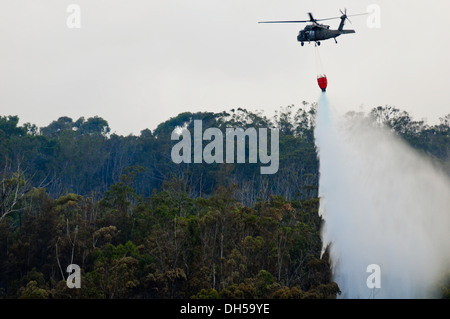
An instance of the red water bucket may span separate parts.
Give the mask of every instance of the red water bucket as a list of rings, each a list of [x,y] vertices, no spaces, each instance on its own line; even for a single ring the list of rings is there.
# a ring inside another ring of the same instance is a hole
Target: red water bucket
[[[321,88],[323,92],[325,92],[327,87],[327,79],[325,75],[319,75],[317,80],[318,82],[319,87]]]

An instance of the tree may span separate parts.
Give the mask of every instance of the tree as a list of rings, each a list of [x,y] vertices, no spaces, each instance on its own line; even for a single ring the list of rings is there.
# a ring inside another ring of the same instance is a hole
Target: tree
[[[80,118],[79,122],[76,123],[77,129],[78,132],[83,135],[93,135],[97,134],[105,136],[110,133],[110,129],[107,121],[100,117],[96,116],[89,118],[85,121],[84,122],[84,118]]]
[[[72,119],[72,118],[65,116],[61,117],[57,119],[59,120],[53,121],[46,127],[42,127],[40,128],[40,132],[45,136],[52,138],[58,137],[62,132],[67,130],[71,131],[75,129],[76,128],[75,124]]]
[[[27,287],[22,287],[19,291],[19,299],[48,299],[49,295],[49,291],[45,289],[39,288],[36,281],[31,281],[25,286]]]
[[[23,136],[27,133],[26,129],[22,128],[23,127],[18,127],[19,117],[17,116],[13,116],[9,115],[11,116],[0,116],[0,137],[3,141],[4,140],[13,136]]]
[[[19,205],[21,200],[32,187],[27,181],[23,171],[21,171],[19,162],[16,172],[12,172],[9,166],[5,165],[4,169],[0,176],[0,224],[9,214],[23,210],[23,208]]]

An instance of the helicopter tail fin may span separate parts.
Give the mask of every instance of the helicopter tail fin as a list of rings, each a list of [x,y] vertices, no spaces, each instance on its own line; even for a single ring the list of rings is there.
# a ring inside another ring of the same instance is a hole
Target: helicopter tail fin
[[[338,28],[339,31],[343,31],[343,26],[344,28],[345,21],[347,18],[347,17],[345,14],[340,17],[341,21]]]

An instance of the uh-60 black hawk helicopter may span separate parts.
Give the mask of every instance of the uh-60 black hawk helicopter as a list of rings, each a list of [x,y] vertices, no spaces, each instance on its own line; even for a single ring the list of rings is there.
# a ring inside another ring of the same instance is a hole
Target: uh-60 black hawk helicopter
[[[304,42],[309,42],[313,41],[315,44],[320,46],[320,41],[329,39],[333,38],[337,44],[336,38],[342,34],[346,34],[355,33],[355,30],[344,30],[343,28],[346,20],[351,22],[346,13],[347,11],[345,8],[345,12],[340,11],[343,16],[330,18],[320,19],[314,19],[312,13],[308,13],[310,20],[294,21],[263,21],[258,23],[305,23],[312,22],[299,32],[297,39],[303,47]],[[333,19],[342,19],[337,30],[333,30],[327,25],[319,24],[318,21],[332,20]],[[364,15],[368,13],[363,13],[361,14],[349,15],[352,16]]]

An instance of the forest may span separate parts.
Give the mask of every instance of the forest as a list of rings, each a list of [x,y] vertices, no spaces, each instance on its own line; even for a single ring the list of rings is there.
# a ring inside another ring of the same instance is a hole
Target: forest
[[[154,130],[143,129],[138,136],[112,133],[107,121],[101,117],[79,118],[60,117],[43,128],[30,123],[19,124],[19,117],[14,115],[0,117],[0,298],[25,299],[31,298],[158,299],[188,298],[197,299],[231,298],[243,299],[311,299],[336,298],[341,291],[331,277],[330,261],[326,249],[323,253],[320,232],[322,221],[318,213],[318,160],[314,142],[315,103],[302,102],[301,106],[281,107],[272,118],[241,108],[219,113],[208,112],[182,113],[160,124]],[[257,164],[248,163],[176,164],[171,161],[171,148],[178,142],[171,140],[171,133],[177,126],[192,130],[194,118],[203,120],[203,128],[250,127],[261,128],[276,127],[280,131],[279,171],[272,175],[261,175]],[[443,116],[438,124],[431,125],[414,119],[406,112],[390,106],[372,108],[368,114],[350,113],[346,116],[363,116],[371,119],[373,125],[384,125],[450,175],[450,114]],[[81,289],[68,289],[66,267],[75,263],[81,267]],[[442,298],[450,298],[449,283],[442,285]]]

